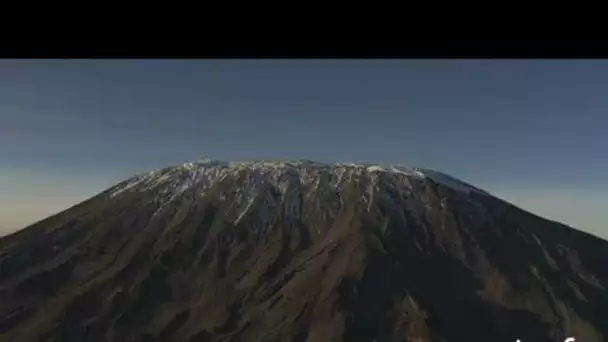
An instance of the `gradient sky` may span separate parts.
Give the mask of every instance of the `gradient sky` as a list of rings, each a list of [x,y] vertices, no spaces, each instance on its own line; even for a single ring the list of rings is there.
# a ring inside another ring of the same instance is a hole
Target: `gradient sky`
[[[201,158],[232,159],[310,159],[327,162],[347,161],[429,167],[454,175],[530,211],[606,238],[608,231],[604,212],[608,207],[608,112],[608,61],[564,60],[0,60],[0,236],[68,207],[138,172]]]

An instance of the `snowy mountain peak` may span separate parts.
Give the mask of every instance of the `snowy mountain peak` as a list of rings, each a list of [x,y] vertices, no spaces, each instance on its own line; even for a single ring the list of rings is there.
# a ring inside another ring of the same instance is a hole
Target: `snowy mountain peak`
[[[309,194],[318,189],[325,191],[340,192],[346,184],[357,184],[367,189],[367,197],[372,197],[381,184],[401,189],[411,189],[425,181],[429,180],[468,195],[472,192],[479,194],[488,194],[476,188],[445,174],[433,170],[392,165],[341,163],[330,164],[307,160],[289,160],[285,161],[273,160],[229,161],[203,159],[157,170],[133,177],[117,185],[109,190],[109,196],[114,197],[131,192],[153,191],[173,199],[191,188],[201,194],[220,183],[232,182],[230,187],[246,193],[259,192],[261,187],[272,186],[276,188],[283,194],[290,192]]]
[[[384,166],[376,164],[361,164],[349,162],[332,164],[303,159],[293,160],[256,160],[234,161],[226,161],[211,159],[202,159],[197,161],[182,164],[181,167],[190,169],[198,167],[201,168],[213,167],[228,168],[248,168],[252,169],[267,168],[294,168],[317,169],[347,168],[366,169],[369,171],[385,171],[402,172],[409,171],[413,173],[413,169],[401,166]]]

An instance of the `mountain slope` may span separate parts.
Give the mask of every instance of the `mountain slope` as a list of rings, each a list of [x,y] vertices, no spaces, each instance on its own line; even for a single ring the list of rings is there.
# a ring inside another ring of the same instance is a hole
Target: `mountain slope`
[[[0,341],[287,341],[291,342],[350,341],[502,341],[561,341],[572,335],[579,341],[599,342],[608,338],[608,325],[604,324],[608,309],[608,243],[591,235],[536,217],[456,179],[431,170],[347,164],[328,165],[307,161],[285,162],[236,162],[204,161],[162,169],[131,178],[78,205],[0,240]]]

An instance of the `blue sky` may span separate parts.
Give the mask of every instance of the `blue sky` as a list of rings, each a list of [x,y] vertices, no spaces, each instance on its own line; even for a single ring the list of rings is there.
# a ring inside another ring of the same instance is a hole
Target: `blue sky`
[[[601,212],[608,207],[607,169],[608,125],[608,61],[572,60],[0,60],[0,233],[15,230],[86,198],[135,173],[200,158],[235,159],[289,159],[304,158],[328,162],[347,161],[429,167],[457,176],[531,211],[607,238],[608,226]]]

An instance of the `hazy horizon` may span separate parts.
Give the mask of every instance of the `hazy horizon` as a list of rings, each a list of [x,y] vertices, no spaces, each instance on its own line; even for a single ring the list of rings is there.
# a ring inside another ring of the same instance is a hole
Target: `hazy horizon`
[[[308,159],[326,162],[346,161],[427,167],[451,174],[536,214],[607,239],[608,230],[602,213],[608,205],[608,182],[605,176],[608,165],[604,150],[608,143],[608,99],[603,94],[608,85],[608,62],[574,60],[175,60],[1,60],[0,65],[0,190],[0,235],[12,232],[83,200],[135,174],[196,159]]]

